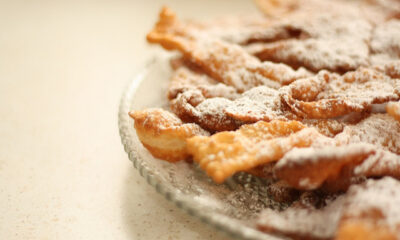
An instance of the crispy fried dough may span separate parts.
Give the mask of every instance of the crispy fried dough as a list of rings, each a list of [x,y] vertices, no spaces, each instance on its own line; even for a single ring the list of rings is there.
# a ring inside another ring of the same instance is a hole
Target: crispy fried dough
[[[295,68],[300,67],[304,67],[313,71],[317,72],[321,70],[326,70],[338,72],[344,72],[355,69],[361,66],[365,66],[369,65],[369,49],[368,42],[371,37],[373,26],[368,20],[359,8],[355,1],[324,1],[305,0],[291,1],[258,0],[256,1],[263,12],[270,16],[274,16],[280,19],[273,24],[267,29],[282,28],[286,27],[298,34],[289,38],[272,41],[261,42],[246,47],[247,50],[262,60],[284,63]],[[335,18],[335,22],[330,20]]]
[[[347,201],[344,205],[342,215],[340,220],[336,240],[342,240],[355,239],[359,240],[363,239],[384,240],[396,240],[400,234],[400,209],[398,204],[400,201],[400,183],[392,178],[386,177],[380,180],[369,180],[360,186],[352,186],[346,194]]]
[[[334,137],[338,145],[342,145],[363,142],[375,145],[375,146],[384,150],[392,152],[396,154],[400,155],[400,123],[387,114],[379,113],[377,114],[372,114],[368,117],[364,119],[356,124],[345,126],[342,132]]]
[[[321,71],[317,76],[299,80],[281,89],[283,101],[290,107],[293,112],[302,117],[307,118],[318,118],[322,119],[342,116],[352,112],[360,112],[365,111],[371,108],[372,104],[379,104],[400,99],[400,82],[377,70],[364,68],[360,68],[353,72],[349,72],[342,76],[324,71]]]
[[[398,61],[400,56],[400,20],[396,19],[391,20],[381,24],[377,25],[373,32],[372,37],[370,41],[371,63],[375,65],[389,64],[394,61]]]
[[[128,114],[135,120],[134,125],[139,139],[142,143],[150,152],[153,156],[170,162],[174,162],[185,159],[188,156],[186,150],[186,139],[198,135],[208,135],[208,133],[195,124],[185,124],[178,118],[170,112],[160,109],[148,109],[141,111],[133,111]]]
[[[200,90],[196,89],[194,90],[187,90],[182,93],[178,94],[177,98],[171,101],[171,110],[181,118],[185,122],[193,122],[199,124],[203,128],[208,130],[212,132],[219,131],[235,130],[244,123],[239,121],[232,118],[225,114],[224,110],[231,104],[231,101],[225,98],[218,97],[206,99]]]
[[[285,65],[268,62],[261,63],[258,59],[250,55],[243,49],[237,45],[228,43],[218,39],[203,36],[200,32],[191,30],[180,23],[173,12],[167,8],[161,10],[159,21],[151,32],[147,36],[147,40],[151,43],[155,43],[159,44],[168,50],[178,50],[188,59],[199,66],[208,74],[215,79],[221,82],[233,87],[242,92],[255,86],[266,85],[277,89],[282,84],[287,84],[297,79],[311,75],[304,69],[294,70]]]
[[[274,169],[274,173],[277,178],[284,180],[291,186],[297,189],[306,190],[312,190],[320,187],[327,182],[336,182],[335,189],[328,189],[333,191],[346,189],[350,183],[351,177],[347,176],[347,169],[352,169],[371,155],[375,154],[375,149],[372,145],[366,144],[353,144],[345,146],[331,146],[316,148],[310,148],[294,149],[286,154],[277,164]],[[338,184],[342,179],[343,183]]]
[[[176,98],[178,94],[190,90],[200,90],[205,98],[209,98],[220,97],[230,99],[234,99],[238,97],[238,94],[235,88],[216,81],[204,74],[198,71],[196,72],[184,66],[180,66],[174,71],[170,81],[168,92],[168,98],[171,100]]]
[[[400,3],[396,0],[356,0],[352,1],[340,0],[331,1],[321,0],[255,0],[256,4],[263,13],[267,16],[280,19],[289,18],[300,13],[307,13],[311,15],[319,13],[323,13],[336,12],[345,15],[360,15],[372,23],[375,24],[381,23],[393,18],[400,18]]]
[[[285,24],[298,31],[300,37],[280,40],[271,42],[253,44],[245,48],[251,53],[263,61],[268,61],[284,63],[294,68],[303,67],[315,72],[322,70],[328,70],[343,73],[360,67],[369,65],[369,52],[368,41],[371,37],[372,25],[363,19],[355,19],[351,16],[336,15],[331,13],[329,14],[318,14],[308,15],[302,16],[294,21]],[[331,19],[336,19],[328,25],[326,24]]]
[[[234,130],[245,123],[254,123],[261,120],[265,121],[280,120],[288,120],[299,119],[296,115],[291,113],[287,107],[283,106],[278,91],[274,89],[264,86],[260,86],[247,91],[242,94],[233,101],[226,98],[216,97],[206,99],[202,90],[198,89],[193,90],[189,89],[178,95],[171,103],[171,110],[186,122],[194,122],[211,131],[219,131]]]
[[[261,120],[265,121],[278,120],[283,120],[296,119],[296,115],[292,114],[287,107],[283,105],[280,98],[279,91],[265,86],[259,86],[251,89],[245,92],[238,98],[233,101],[225,110],[226,114],[234,119],[247,123],[253,123]]]
[[[171,109],[178,117],[159,108],[132,112],[138,137],[145,147],[155,156],[172,162],[190,157],[218,184],[238,172],[246,172],[268,180],[262,189],[269,199],[281,203],[280,208],[288,208],[280,213],[267,208],[261,216],[258,227],[262,231],[296,239],[397,239],[400,234],[400,182],[389,177],[400,179],[400,40],[400,3],[396,0],[334,0],[256,0],[267,17],[223,18],[206,22],[180,21],[170,9],[164,8],[155,27],[147,36],[148,42],[158,44],[168,50],[178,50],[181,54],[171,62],[173,73],[168,91]],[[215,134],[210,137],[208,131]]]
[[[215,182],[220,183],[237,172],[249,170],[258,166],[279,160],[285,153],[296,147],[308,147],[313,143],[322,139],[327,138],[322,135],[312,128],[307,128],[299,122],[295,121],[281,121],[275,120],[268,123],[261,121],[254,124],[244,125],[236,131],[228,132],[221,132],[209,137],[195,137],[188,139],[188,151],[193,157],[194,161],[199,163],[201,168],[205,170],[206,172]]]
[[[395,118],[396,120],[400,122],[400,102],[391,102],[387,104],[386,109],[387,113],[391,116]]]
[[[264,209],[260,215],[257,222],[257,226],[259,230],[269,233],[272,233],[289,237],[293,239],[322,240],[331,239],[335,234],[338,222],[341,216],[341,211],[345,201],[345,197],[340,197],[330,204],[322,209],[294,207],[293,205],[287,209],[281,212],[278,212],[271,209]]]
[[[337,135],[325,144],[321,146],[314,146],[310,148],[294,149],[286,154],[274,167],[275,176],[283,180],[296,189],[309,190],[316,189],[322,186],[325,190],[332,191],[346,190],[355,177],[374,177],[391,176],[396,178],[400,178],[400,156],[396,155],[400,150],[400,144],[398,140],[400,137],[400,124],[385,114],[374,114],[369,117],[354,125],[349,125],[344,128],[343,132]]]
[[[395,240],[400,233],[399,205],[400,197],[400,183],[392,178],[386,177],[379,180],[368,180],[361,184],[351,186],[347,193],[331,201],[327,202],[327,205],[321,209],[316,209],[312,207],[303,208],[294,205],[281,212],[274,211],[270,209],[263,210],[257,222],[257,226],[261,230],[269,233],[273,233],[297,239],[315,239],[358,240]]]

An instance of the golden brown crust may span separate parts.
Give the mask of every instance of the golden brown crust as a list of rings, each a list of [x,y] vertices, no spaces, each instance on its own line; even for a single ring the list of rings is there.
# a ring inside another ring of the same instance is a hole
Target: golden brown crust
[[[337,235],[335,239],[338,240],[397,240],[396,234],[390,228],[386,226],[380,226],[375,224],[369,223],[366,219],[362,217],[361,219],[355,219],[343,220],[339,226]]]
[[[181,22],[168,7],[161,11],[158,23],[147,36],[148,42],[158,44],[168,50],[177,50],[182,54],[171,62],[173,73],[168,91],[171,109],[178,117],[163,110],[155,109],[132,112],[138,137],[153,156],[172,162],[190,157],[217,183],[221,183],[237,172],[243,171],[268,180],[269,186],[264,186],[268,197],[290,207],[280,213],[267,209],[266,221],[258,226],[263,231],[297,239],[395,239],[400,233],[399,213],[397,207],[400,195],[398,181],[384,176],[400,179],[400,106],[399,102],[386,104],[387,114],[376,114],[388,101],[400,101],[400,70],[399,51],[400,21],[394,20],[399,4],[389,0],[389,5],[379,0],[337,1],[319,0],[256,0],[268,17],[248,21],[237,17],[235,21]],[[204,129],[215,134],[210,137]],[[367,178],[380,178],[376,182]]]
[[[388,176],[400,178],[400,158],[398,155],[400,147],[398,143],[400,124],[385,114],[373,114],[356,124],[346,126],[342,132],[333,138],[331,138],[322,145],[290,151],[278,162],[274,169],[275,176],[288,182],[288,184],[297,189],[306,190],[321,188],[330,192],[334,192],[346,190],[353,181],[361,177],[379,177]]]
[[[279,212],[268,209],[263,210],[257,222],[259,229],[266,232],[278,234],[296,239],[334,239],[345,240],[356,239],[387,240],[398,239],[400,231],[400,222],[398,216],[398,203],[400,195],[399,189],[399,182],[393,179],[387,177],[379,180],[368,180],[360,184],[352,185],[346,193],[340,196],[334,198],[327,196],[324,201],[329,201],[328,205],[323,205],[321,209],[313,206],[292,205],[286,209]]]
[[[235,99],[238,95],[236,89],[232,87],[216,81],[209,77],[205,74],[199,71],[195,71],[184,65],[176,68],[171,78],[168,90],[168,97],[170,100],[174,99],[181,93],[191,90],[199,90],[205,98],[223,97],[229,99]]]
[[[215,79],[219,81],[235,88],[240,92],[242,92],[256,86],[263,85],[268,85],[277,89],[282,84],[287,84],[297,79],[304,77],[309,76],[309,72],[302,68],[295,70],[283,64],[277,64],[270,62],[261,62],[256,58],[248,54],[245,50],[234,44],[214,38],[202,37],[200,33],[194,31],[180,23],[174,13],[167,8],[163,8],[160,14],[160,18],[153,30],[147,36],[147,40],[151,43],[155,43],[159,44],[168,50],[179,50],[184,56],[184,57],[199,66],[206,73]]]
[[[393,240],[398,239],[400,232],[400,222],[398,216],[398,204],[400,200],[399,182],[388,177],[378,180],[369,180],[358,186],[352,186],[346,194],[347,201],[345,203],[338,226],[336,238],[338,240],[358,239],[385,240]]]
[[[396,120],[400,122],[400,102],[391,102],[387,104],[386,109],[387,113],[391,116],[395,118]]]
[[[285,181],[291,186],[297,189],[306,190],[312,190],[320,187],[325,183],[325,189],[331,192],[336,192],[342,190],[346,190],[351,182],[351,177],[355,175],[352,172],[355,166],[359,164],[371,155],[375,153],[375,149],[371,146],[363,145],[335,146],[331,146],[319,148],[310,148],[300,149],[297,151],[289,153],[279,161],[277,166],[274,169],[274,173],[276,177]]]
[[[171,110],[185,122],[193,122],[199,124],[203,128],[211,132],[222,131],[234,130],[241,126],[243,122],[236,120],[225,114],[224,109],[230,105],[231,101],[225,98],[211,98],[207,99],[203,96],[202,92],[198,89],[184,91],[180,94],[178,94],[177,98],[171,101]]]
[[[142,111],[135,111],[128,113],[135,121],[134,125],[139,139],[142,143],[150,152],[154,157],[173,162],[185,159],[188,155],[186,151],[186,139],[198,135],[208,135],[208,133],[195,124],[183,124],[180,119],[173,115],[173,114],[161,109],[147,109]]]
[[[372,104],[379,104],[400,99],[399,87],[399,83],[397,79],[393,79],[377,70],[364,68],[360,68],[353,72],[349,72],[342,76],[323,71],[316,76],[311,78],[299,80],[284,88],[282,95],[282,100],[290,107],[293,112],[302,117],[320,119],[332,118],[342,116],[354,112],[360,112],[367,111],[371,108]]]
[[[326,138],[315,130],[311,128],[307,128],[299,122],[295,121],[281,121],[275,120],[268,123],[261,121],[254,124],[244,125],[236,131],[217,133],[210,137],[195,137],[188,139],[188,151],[193,157],[194,161],[199,163],[201,168],[218,183],[222,182],[227,178],[240,171],[247,171],[255,167],[279,160],[285,153],[296,147],[308,147],[314,142]]]
[[[279,18],[283,17],[286,15],[291,13],[299,8],[300,1],[294,0],[255,0],[255,2],[258,8],[265,14],[270,17]]]

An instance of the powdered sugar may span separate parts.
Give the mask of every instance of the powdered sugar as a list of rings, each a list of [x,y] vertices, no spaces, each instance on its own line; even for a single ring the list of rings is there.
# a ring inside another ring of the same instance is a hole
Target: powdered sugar
[[[399,85],[399,81],[390,77],[376,69],[360,68],[355,71],[349,72],[342,76],[324,71],[313,77],[298,80],[287,86],[281,88],[282,95],[283,99],[297,115],[307,118],[331,118],[345,115],[352,112],[361,112],[369,109],[372,105],[400,99]]]
[[[355,69],[360,66],[365,66],[369,64],[368,60],[369,52],[368,41],[371,37],[372,25],[366,20],[361,17],[357,12],[351,15],[342,14],[339,12],[330,11],[310,14],[299,14],[289,18],[281,24],[303,32],[303,39],[296,39],[282,40],[271,43],[260,44],[248,49],[262,60],[268,60],[276,62],[283,62],[294,67],[303,66],[314,71],[318,71],[324,69],[341,72]]]
[[[364,143],[359,143],[343,146],[324,146],[315,148],[295,148],[287,153],[276,165],[276,168],[279,168],[283,166],[290,166],[307,164],[307,162],[314,162],[324,160],[331,161],[337,159],[341,159],[345,157],[363,152],[370,152],[375,149],[373,145]]]
[[[168,92],[168,98],[172,99],[176,98],[178,94],[190,90],[200,90],[205,98],[221,97],[229,99],[235,99],[238,95],[236,89],[230,86],[220,83],[204,74],[195,71],[183,66],[182,66],[175,70],[171,78],[169,87]]]
[[[282,212],[277,212],[270,209],[263,210],[262,214],[259,217],[258,225],[262,230],[270,232],[280,232],[287,236],[300,236],[304,238],[321,238],[325,239],[330,238],[335,234],[341,214],[345,197],[339,197],[330,204],[321,210],[311,209],[294,208],[292,207]]]
[[[250,55],[240,46],[210,36],[198,29],[185,36],[185,30],[176,35],[183,48],[184,55],[198,65],[207,76],[203,75],[205,84],[186,86],[176,94],[177,98],[173,101],[174,109],[186,122],[196,122],[208,129],[219,131],[235,129],[245,121],[250,122],[259,120],[286,119],[286,105],[281,102],[282,92],[276,89],[295,80],[312,75],[304,69],[295,70],[285,65],[268,62],[263,63]],[[276,56],[280,58],[287,58],[290,65],[311,63],[309,68],[325,68],[340,72],[369,64],[369,52],[368,46],[372,31],[372,25],[364,19],[332,15],[315,14],[315,18],[306,16],[303,23],[290,22],[294,29],[301,31],[299,35],[286,32],[289,22],[282,25],[283,33],[275,29],[251,39],[250,32],[256,33],[261,25],[248,30],[247,36],[240,39],[229,38],[233,42],[247,43],[282,37],[279,43],[275,42],[268,45],[278,49]],[[343,133],[334,139],[330,138],[323,138],[313,144],[311,148],[321,148],[320,152],[307,149],[294,149],[285,155],[289,157],[298,158],[297,161],[311,161],[328,156],[344,156],[359,151],[377,150],[376,146],[382,146],[376,151],[382,155],[376,154],[368,158],[354,170],[356,174],[362,175],[375,174],[380,177],[383,169],[399,169],[395,153],[399,154],[399,136],[392,133],[400,133],[399,126],[392,123],[384,116],[372,115],[370,120],[345,128]],[[168,168],[161,164],[157,166],[157,171],[164,175],[166,171],[174,172],[174,176],[167,176],[164,180],[181,191],[190,193],[188,197],[201,205],[209,207],[208,211],[215,211],[240,219],[253,219],[257,212],[265,208],[279,208],[280,204],[271,201],[265,188],[269,183],[254,183],[239,185],[230,189],[223,185],[215,186],[194,165],[182,164]],[[332,80],[327,84],[304,86],[305,91],[299,90],[301,101],[324,100],[320,104],[323,108],[315,110],[324,115],[323,109],[332,110],[330,99],[345,99],[347,106],[364,110],[368,109],[370,104],[378,102],[398,99],[399,92],[398,80],[389,79],[399,75],[396,66],[390,70],[384,70],[376,74],[369,74],[369,70],[349,77],[332,74]],[[326,225],[325,216],[329,219],[339,219],[338,214],[340,207],[336,207],[336,213],[328,209],[338,202],[334,202],[323,209],[329,213],[308,212],[314,218],[302,219],[307,217],[307,213],[293,214],[283,212],[275,223],[281,227],[295,228],[294,235],[300,226],[315,232],[316,236],[332,236],[335,228]],[[257,157],[270,155],[273,149],[269,144],[259,152]],[[289,147],[281,138],[273,142],[284,151],[290,151]],[[222,151],[209,156],[210,160],[224,156]],[[313,183],[309,179],[303,178],[300,185],[308,186]],[[351,145],[336,147],[337,142]],[[340,131],[342,126],[335,125],[335,130]],[[227,186],[236,184],[228,179]],[[384,49],[376,54],[381,54],[390,50]],[[283,216],[296,220],[288,222]],[[243,93],[239,98],[236,90]],[[332,224],[336,226],[338,220],[334,220]],[[359,142],[377,144],[374,146]],[[377,36],[376,41],[383,43]],[[252,224],[243,220],[243,224]],[[291,55],[297,58],[294,62]],[[227,153],[233,149],[228,147]],[[285,164],[285,158],[280,161]],[[223,160],[232,161],[228,158]]]
[[[240,119],[244,121],[251,122],[255,122],[261,120],[269,121],[273,119],[286,119],[284,115],[285,115],[278,91],[274,89],[269,88],[265,86],[260,86],[252,89],[243,93],[241,97],[237,99],[225,109],[225,112],[234,118]]]
[[[372,56],[371,57],[373,64],[377,65],[381,65],[398,59],[400,55],[400,20],[393,19],[377,26],[374,31],[373,36],[370,43],[371,47]]]
[[[378,181],[368,180],[363,186],[352,186],[347,193],[347,201],[345,207],[344,216],[348,218],[363,218],[363,214],[365,214],[371,210],[377,210],[384,216],[380,219],[373,219],[379,223],[389,226],[391,230],[400,235],[400,209],[399,205],[400,199],[400,183],[396,180],[390,177],[386,177]]]
[[[231,44],[215,39],[211,39],[202,35],[196,35],[197,39],[195,43],[199,45],[198,48],[194,48],[190,54],[192,55],[193,61],[197,63],[201,66],[212,76],[218,80],[241,91],[247,90],[255,86],[264,85],[275,88],[281,87],[279,82],[278,82],[249,70],[245,66],[254,66],[260,64],[257,58],[250,55],[237,45]]]
[[[365,184],[351,186],[346,195],[339,197],[320,210],[291,207],[282,212],[278,212],[268,209],[264,210],[260,216],[258,222],[258,227],[262,230],[269,232],[277,232],[287,236],[295,236],[305,238],[319,238],[328,239],[334,236],[340,223],[350,218],[355,218],[362,222],[371,220],[387,226],[395,233],[399,234],[400,218],[400,209],[399,205],[400,197],[400,183],[392,178],[387,177],[380,180],[368,180]],[[372,210],[378,210],[384,216],[381,218],[369,219],[367,213]]]
[[[354,174],[362,176],[383,176],[383,175],[387,176],[400,177],[400,172],[397,170],[400,169],[400,156],[391,152],[378,149],[375,154],[370,156],[354,169]]]
[[[378,147],[385,149],[397,154],[400,154],[400,123],[391,117],[386,114],[372,114],[371,116],[363,120],[359,123],[355,125],[346,126],[342,132],[336,136],[336,141],[342,144],[346,144],[362,142],[373,144]]]

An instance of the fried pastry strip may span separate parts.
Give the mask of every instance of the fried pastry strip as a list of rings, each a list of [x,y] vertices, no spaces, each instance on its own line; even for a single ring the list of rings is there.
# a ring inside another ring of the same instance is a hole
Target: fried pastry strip
[[[279,91],[265,86],[260,86],[251,89],[245,92],[238,98],[231,103],[225,110],[226,114],[234,119],[239,120],[246,123],[253,123],[261,120],[265,121],[294,119],[297,117],[291,113],[287,107],[283,105],[280,98]]]
[[[350,16],[339,16],[332,14],[312,14],[312,16],[307,15],[287,24],[302,33],[304,37],[297,39],[286,39],[272,42],[253,44],[247,47],[247,51],[263,61],[282,62],[294,68],[303,67],[315,72],[322,70],[326,70],[338,72],[345,72],[354,70],[361,66],[368,66],[369,50],[367,43],[371,36],[372,25],[363,19],[356,19]],[[336,19],[328,25],[326,23],[330,19]],[[352,24],[347,23],[352,22]]]
[[[393,18],[400,18],[400,3],[396,0],[360,0],[356,1],[337,0],[333,1],[309,0],[255,0],[258,7],[266,16],[279,19],[283,19],[288,18],[299,13],[308,13],[309,16],[319,13],[324,13],[324,14],[333,12],[345,15],[361,16],[373,24],[378,24]]]
[[[243,123],[232,118],[225,114],[224,110],[233,102],[225,98],[218,97],[206,99],[200,90],[196,89],[194,90],[189,90],[185,91],[177,96],[177,98],[171,101],[171,110],[181,118],[185,122],[193,122],[199,124],[203,128],[212,132],[219,131],[235,130]]]
[[[203,94],[210,94],[201,89],[189,88],[181,92],[171,103],[172,111],[178,115],[182,119],[187,122],[194,122],[206,129],[213,131],[235,130],[244,123],[254,123],[258,121],[287,120],[297,120],[310,127],[314,127],[322,134],[332,137],[341,132],[346,125],[355,123],[367,115],[365,114],[355,114],[338,119],[303,119],[292,113],[288,107],[282,103],[279,93],[277,90],[264,86],[260,86],[246,91],[233,101],[223,98],[213,98],[207,99]]]
[[[301,122],[309,127],[314,127],[321,133],[326,136],[330,137],[334,137],[338,134],[342,132],[346,126],[354,125],[359,123],[361,121],[371,116],[369,112],[363,112],[361,113],[351,113],[347,115],[338,118],[328,119],[302,119]]]
[[[301,33],[290,26],[286,26],[274,23],[273,19],[262,16],[245,16],[238,18],[230,18],[214,19],[209,22],[197,22],[196,26],[185,26],[192,29],[197,28],[198,31],[212,38],[217,38],[227,42],[243,45],[258,42],[266,42],[282,40],[283,39],[298,38]],[[189,23],[182,23],[187,25]]]
[[[353,169],[352,174],[356,176],[375,177],[390,176],[400,180],[400,156],[389,151],[386,151],[381,149],[377,149],[375,153],[371,155],[360,164]]]
[[[336,240],[364,239],[385,240],[396,240],[400,234],[400,210],[399,206],[400,198],[400,182],[389,177],[386,177],[380,180],[369,180],[365,183],[359,186],[352,186],[346,194],[347,201],[344,204],[337,232]]]
[[[342,76],[322,71],[318,75],[314,77],[299,80],[287,86],[283,87],[281,91],[282,100],[290,107],[293,112],[302,117],[307,118],[331,118],[345,115],[352,112],[360,112],[368,110],[374,104],[379,104],[400,99],[400,82],[377,70],[364,68],[360,68],[353,72],[349,72]]]
[[[329,13],[333,12],[344,15],[354,15],[359,14],[358,7],[357,5],[345,0],[326,1],[314,0],[255,0],[256,4],[259,9],[267,16],[277,18],[281,20],[288,18],[290,19],[299,14],[306,14],[310,16],[310,18],[313,14],[324,13]]]
[[[278,212],[271,209],[264,209],[258,218],[257,225],[258,229],[264,232],[281,235],[295,239],[330,239],[335,235],[343,206],[345,201],[345,197],[339,197],[330,204],[322,209],[308,208],[290,207],[282,212]]]
[[[338,133],[342,132],[344,128],[349,122],[345,120],[329,119],[305,119],[301,120],[301,122],[309,127],[313,127],[317,129],[320,133],[328,137],[333,137],[337,135]]]
[[[399,19],[400,17],[400,2],[396,0],[360,0],[364,16],[370,21],[375,24],[384,23],[391,19]]]
[[[151,43],[158,43],[168,50],[178,50],[188,59],[202,68],[208,74],[215,79],[228,85],[233,87],[242,92],[258,85],[266,85],[274,88],[278,88],[283,84],[287,84],[297,79],[310,75],[310,73],[303,69],[294,70],[285,65],[268,62],[261,63],[258,59],[250,55],[243,49],[235,44],[231,44],[215,38],[204,37],[200,32],[186,28],[180,23],[173,12],[167,8],[163,8],[160,14],[160,18],[154,29],[147,35],[147,40]]]
[[[258,229],[265,232],[286,236],[295,239],[309,239],[364,240],[396,240],[400,233],[400,209],[398,204],[400,200],[400,182],[388,177],[378,180],[370,180],[358,185],[352,185],[344,195],[338,197],[332,201],[327,202],[327,205],[321,209],[309,208],[302,208],[294,205],[281,212],[274,211],[270,209],[263,210],[258,219],[257,224]]]
[[[278,91],[264,86],[260,86],[245,92],[231,103],[224,111],[227,116],[245,123],[254,123],[261,120],[263,121],[280,120],[296,120],[301,122],[309,127],[314,127],[321,133],[327,136],[332,137],[343,131],[345,126],[351,124],[355,124],[367,117],[370,113],[353,113],[339,118],[331,119],[304,119],[292,113],[288,107],[282,102]]]
[[[261,120],[265,121],[280,120],[288,120],[299,119],[296,115],[291,113],[289,109],[282,104],[279,93],[277,90],[265,86],[261,86],[248,90],[242,94],[233,101],[229,100],[227,97],[223,98],[219,97],[206,98],[204,94],[210,95],[210,93],[204,93],[204,90],[200,88],[194,89],[188,89],[180,93],[175,99],[171,101],[171,110],[186,122],[194,122],[211,131],[221,131],[234,130],[245,123],[254,123]]]
[[[297,38],[278,39],[278,41],[259,42],[246,47],[249,52],[262,60],[284,63],[294,68],[301,66],[316,72],[322,70],[326,70],[338,72],[346,72],[360,67],[369,65],[369,48],[368,43],[371,38],[373,26],[365,17],[359,9],[359,6],[352,1],[328,1],[300,0],[296,1],[288,0],[283,1],[267,0],[258,0],[257,2],[262,11],[268,16],[276,16],[280,18],[277,25],[282,25],[295,29],[298,34]],[[269,28],[278,28],[273,25]],[[330,20],[335,18],[335,22]]]
[[[400,133],[400,124],[385,114],[374,114],[355,125],[350,125],[345,127],[342,133],[338,134],[330,146],[317,147],[298,149],[294,149],[286,154],[274,167],[275,176],[285,181],[294,188],[308,190],[316,189],[322,186],[329,191],[346,190],[354,177],[374,177],[391,176],[396,178],[400,178],[400,156],[398,155],[400,151]]]
[[[201,91],[203,96],[206,98],[210,98],[219,97],[230,99],[234,99],[238,97],[238,94],[235,88],[216,81],[204,74],[199,72],[194,71],[185,66],[179,66],[173,73],[170,83],[168,91],[168,98],[171,100],[177,97],[178,94],[189,90],[193,90],[197,89]]]
[[[396,19],[391,20],[381,24],[377,25],[373,32],[373,35],[370,42],[371,60],[372,64],[376,65],[389,64],[392,62],[398,61],[400,56],[400,20]]]
[[[391,102],[387,104],[386,109],[387,113],[391,116],[395,118],[396,120],[400,122],[400,102]]]
[[[400,155],[400,123],[391,117],[387,114],[378,113],[380,114],[372,114],[368,117],[356,124],[346,126],[341,133],[335,136],[335,140],[338,145],[343,145],[362,142],[372,144],[381,149],[392,152],[396,154]]]
[[[275,120],[285,120],[298,118],[285,107],[281,103],[281,99],[277,90],[264,86],[259,86],[245,92],[239,97],[233,101],[226,98],[215,97],[206,99],[203,92],[199,89],[195,90],[188,90],[181,93],[171,103],[171,110],[186,122],[194,122],[211,131],[219,131],[234,130],[244,123],[254,123],[260,120],[268,121]]]
[[[352,169],[371,155],[375,154],[375,149],[372,145],[366,144],[352,144],[345,146],[330,146],[318,148],[308,148],[294,149],[289,152],[280,160],[279,160],[274,169],[274,173],[277,178],[285,181],[291,186],[297,189],[306,190],[312,190],[318,188],[327,182],[335,182],[335,189],[329,188],[333,191],[346,189],[350,183],[351,178],[346,171],[348,168]]]
[[[270,17],[280,18],[299,9],[300,1],[292,0],[280,0],[282,1],[276,0],[256,0],[255,2],[258,8],[265,14]]]
[[[289,152],[281,159],[273,170],[276,177],[283,180],[296,189],[305,190],[311,190],[319,188],[327,192],[336,192],[345,190],[355,181],[361,178],[389,176],[400,179],[400,156],[390,152],[378,148],[373,145],[364,143],[345,145],[332,147],[295,149]]]
[[[142,143],[150,152],[153,156],[170,162],[174,162],[185,159],[188,156],[186,150],[186,139],[198,135],[206,135],[210,134],[195,124],[185,124],[178,118],[170,112],[160,109],[147,109],[142,111],[135,111],[128,113],[134,120],[134,126],[139,139]]]
[[[275,120],[268,123],[261,121],[254,124],[244,125],[236,131],[217,133],[210,137],[195,137],[188,139],[187,150],[193,157],[194,161],[199,163],[200,166],[215,182],[220,183],[237,172],[242,171],[246,171],[258,166],[279,160],[285,153],[296,147],[307,147],[316,142],[327,138],[320,134],[313,128],[307,128],[299,122],[295,121],[281,121]]]

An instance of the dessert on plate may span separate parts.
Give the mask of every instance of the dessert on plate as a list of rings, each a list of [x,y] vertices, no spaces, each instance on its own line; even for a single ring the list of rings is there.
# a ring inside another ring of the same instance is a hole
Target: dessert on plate
[[[172,72],[169,88],[165,93],[170,109],[153,108],[132,110],[129,114],[133,119],[138,138],[154,157],[173,163],[179,161],[194,161],[216,184],[221,184],[241,171],[272,182],[276,192],[285,194],[270,194],[277,201],[285,203],[286,208],[279,211],[267,208],[260,212],[254,226],[261,231],[295,239],[400,239],[400,2],[393,0],[283,0],[256,0],[263,15],[220,18],[206,21],[181,21],[172,10],[166,7],[161,10],[158,21],[147,36],[148,43],[161,45],[165,50],[179,52],[171,61]]]

